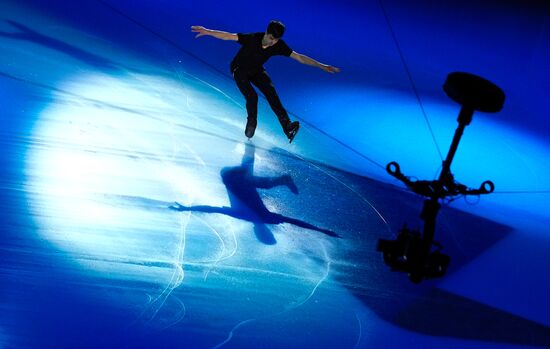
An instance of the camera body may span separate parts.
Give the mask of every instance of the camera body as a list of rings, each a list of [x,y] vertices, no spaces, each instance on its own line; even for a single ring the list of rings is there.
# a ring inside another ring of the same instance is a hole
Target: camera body
[[[419,283],[424,279],[428,279],[442,277],[446,272],[451,260],[449,256],[440,252],[439,250],[431,251],[432,244],[424,240],[419,231],[410,230],[405,226],[399,232],[399,234],[395,240],[379,239],[377,247],[377,251],[382,252],[384,262],[390,267],[392,271],[404,272],[408,274],[410,280],[415,283]]]

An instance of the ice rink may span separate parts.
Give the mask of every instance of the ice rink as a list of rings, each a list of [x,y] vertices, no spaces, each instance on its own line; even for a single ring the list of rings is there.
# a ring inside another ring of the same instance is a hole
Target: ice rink
[[[503,348],[550,347],[550,262],[550,165],[549,116],[550,7],[542,2],[419,2],[414,6],[408,1],[282,1],[278,3],[171,1],[84,0],[68,3],[58,0],[3,0],[0,4],[0,189],[0,348]],[[455,130],[460,106],[447,97],[441,87],[451,71],[468,71],[493,81],[507,93],[501,113],[476,113],[463,137],[452,166],[457,181],[476,189],[485,179],[495,182],[495,193],[447,202],[438,214],[435,238],[452,258],[446,276],[412,284],[404,273],[392,272],[376,249],[378,239],[394,239],[405,223],[418,230],[423,200],[386,172],[386,164],[396,160],[405,174],[420,179],[436,179]],[[244,136],[245,102],[230,75],[228,65],[239,45],[207,37],[194,39],[191,24],[233,32],[263,31],[274,17],[288,25],[284,40],[296,51],[343,69],[335,75],[278,56],[265,65],[291,118],[303,124],[293,143],[289,144],[267,102],[260,97],[258,129],[250,141]]]

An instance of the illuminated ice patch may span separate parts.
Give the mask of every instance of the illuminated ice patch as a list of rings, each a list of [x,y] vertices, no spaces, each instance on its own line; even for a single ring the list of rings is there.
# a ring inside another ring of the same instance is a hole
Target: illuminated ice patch
[[[169,206],[177,201],[184,205],[230,206],[227,190],[220,178],[221,169],[239,164],[246,148],[240,141],[232,141],[236,134],[241,135],[243,108],[227,96],[193,78],[177,80],[133,74],[126,77],[85,76],[60,86],[51,103],[44,110],[33,131],[40,144],[29,149],[26,169],[32,193],[31,208],[38,220],[44,237],[61,250],[71,253],[82,266],[113,278],[157,282],[172,290],[185,281],[185,266],[192,265],[206,279],[214,268],[242,268],[257,277],[266,274],[297,275],[308,285],[326,277],[326,263],[319,263],[327,254],[326,247],[321,240],[311,252],[311,244],[282,233],[276,250],[255,241],[250,222],[219,214],[209,215],[169,210]],[[254,160],[264,172],[278,173],[280,167],[276,160],[259,155]],[[301,246],[316,257],[314,263],[298,253],[282,260],[279,256]],[[272,227],[274,234],[295,228],[287,224]],[[266,200],[269,209],[276,207]]]

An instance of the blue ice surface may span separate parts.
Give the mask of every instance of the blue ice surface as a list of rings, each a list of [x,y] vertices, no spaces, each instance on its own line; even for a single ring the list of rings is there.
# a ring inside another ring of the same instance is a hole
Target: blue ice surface
[[[239,1],[228,4],[165,1],[144,3],[85,1],[76,3],[27,1],[20,3],[6,1],[0,7],[5,17],[0,24],[2,122],[2,261],[0,344],[5,347],[109,347],[272,348],[396,347],[400,346],[476,348],[532,346],[550,346],[547,265],[548,150],[547,135],[548,48],[540,28],[548,22],[538,3],[488,3],[472,11],[455,1],[435,6],[382,1],[418,89],[434,138],[412,90],[379,2],[281,2],[275,7]],[[487,77],[503,87],[508,97],[504,110],[498,114],[476,113],[464,136],[452,168],[458,180],[472,187],[490,178],[501,192],[483,198],[475,205],[459,201],[439,213],[437,238],[453,258],[447,277],[413,286],[404,275],[390,272],[375,249],[378,238],[392,238],[405,221],[419,229],[418,214],[423,200],[402,190],[384,171],[386,162],[397,160],[405,173],[422,178],[435,178],[441,162],[436,142],[444,156],[456,124],[459,106],[447,98],[440,88],[448,71],[465,70]],[[335,77],[278,57],[267,66],[286,107],[305,124],[294,145],[288,145],[265,101],[260,104],[260,127],[252,143],[243,138],[244,104],[226,69],[237,45],[208,38],[194,39],[188,27],[195,24],[236,32],[261,30],[272,17],[281,19],[289,26],[285,38],[295,50],[344,69]],[[178,200],[186,209],[169,209]]]

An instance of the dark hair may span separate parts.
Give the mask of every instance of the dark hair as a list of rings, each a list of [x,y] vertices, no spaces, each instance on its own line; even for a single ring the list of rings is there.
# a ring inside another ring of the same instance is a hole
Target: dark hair
[[[282,37],[285,31],[285,27],[283,23],[279,21],[273,20],[271,20],[267,28],[267,34],[269,34],[273,35],[273,37],[277,39]]]

